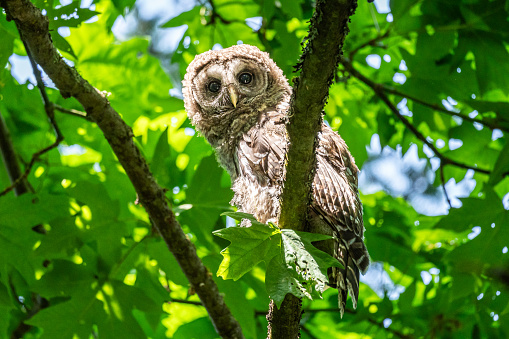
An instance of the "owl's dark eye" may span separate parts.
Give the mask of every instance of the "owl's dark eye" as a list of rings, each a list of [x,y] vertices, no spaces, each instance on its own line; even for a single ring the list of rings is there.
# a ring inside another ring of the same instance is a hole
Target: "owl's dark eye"
[[[239,77],[239,82],[242,84],[248,84],[252,81],[253,77],[252,74],[248,73],[241,73]]]
[[[211,92],[215,93],[219,91],[221,87],[221,85],[219,81],[211,81],[207,86],[208,90]]]

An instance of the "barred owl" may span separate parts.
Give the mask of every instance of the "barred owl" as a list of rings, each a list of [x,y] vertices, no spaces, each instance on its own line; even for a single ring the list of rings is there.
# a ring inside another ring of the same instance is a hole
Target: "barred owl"
[[[252,214],[262,223],[278,219],[280,212],[280,199],[285,173],[285,158],[288,147],[286,128],[290,98],[292,90],[282,72],[268,55],[252,45],[238,45],[226,49],[206,52],[197,56],[188,67],[183,84],[185,108],[192,123],[214,148],[219,163],[230,173],[234,194],[231,204],[237,206],[239,211]],[[334,239],[320,242],[317,247],[332,255],[343,265],[343,269],[329,268],[329,284],[339,289],[339,309],[343,316],[348,292],[356,308],[359,290],[359,272],[365,273],[369,265],[369,255],[363,241],[364,227],[362,217],[362,206],[358,196],[357,179],[358,169],[343,139],[328,126],[323,123],[319,137],[319,144],[316,151],[317,168],[313,183],[312,201],[309,207],[310,219],[304,230],[311,232],[334,236]]]

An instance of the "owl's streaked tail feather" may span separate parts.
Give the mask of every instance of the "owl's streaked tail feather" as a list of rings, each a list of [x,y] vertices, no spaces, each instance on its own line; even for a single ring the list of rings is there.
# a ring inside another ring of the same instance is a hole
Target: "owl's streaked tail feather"
[[[334,256],[344,268],[333,267],[332,270],[330,279],[331,285],[335,284],[338,291],[338,305],[340,312],[342,318],[346,308],[347,295],[350,294],[354,310],[357,306],[359,291],[359,270],[354,260],[347,250],[345,244],[340,240],[336,240],[336,247]]]
[[[367,270],[369,265],[369,255],[361,238],[351,231],[347,230],[341,230],[334,240],[333,255],[344,268],[334,267],[330,269],[329,276],[330,286],[338,288],[338,305],[342,318],[345,311],[348,294],[350,294],[352,300],[353,308],[357,307],[359,291],[359,283],[360,271],[364,274]]]
[[[349,252],[353,261],[355,262],[356,266],[360,272],[364,275],[367,271],[370,263],[369,255],[365,245],[362,239],[356,236],[350,241],[349,246]],[[342,238],[344,235],[342,231]]]

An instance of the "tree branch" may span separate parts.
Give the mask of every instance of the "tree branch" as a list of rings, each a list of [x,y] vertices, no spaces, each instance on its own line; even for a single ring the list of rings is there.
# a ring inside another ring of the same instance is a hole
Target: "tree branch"
[[[384,34],[380,34],[375,37],[374,38],[367,41],[358,46],[349,52],[348,57],[349,55],[349,59],[353,59],[353,58],[359,51],[365,47],[370,46],[382,48],[388,48],[379,41],[382,40],[389,36],[390,32],[389,28]]]
[[[44,154],[57,147],[59,144],[61,140],[60,141],[57,137],[57,140],[48,146],[44,148],[33,154],[31,159],[22,175],[15,180],[11,185],[0,192],[0,197],[6,194],[16,187],[17,185],[23,181],[25,181],[30,173],[32,168],[37,160]]]
[[[53,107],[47,96],[42,79],[41,74],[36,65],[25,43],[23,42],[37,81],[37,85],[41,93],[45,107],[46,113],[57,135],[56,141],[51,145],[33,155],[31,161],[23,173],[21,173],[17,156],[12,143],[8,129],[3,118],[0,113],[0,151],[10,179],[12,184],[0,193],[0,197],[13,189],[16,197],[32,190],[27,180],[27,178],[36,160],[44,153],[56,147],[63,140],[63,136],[60,132],[53,115]],[[33,327],[24,323],[42,309],[48,306],[48,302],[38,294],[31,292],[32,306],[24,318],[20,319],[18,325],[13,331],[13,335],[17,337],[22,337]],[[38,224],[32,228],[36,232],[44,234],[47,233],[42,224]]]
[[[447,110],[446,108],[436,104],[432,104],[418,98],[406,94],[399,91],[394,88],[388,86],[382,85],[384,91],[388,93],[396,95],[401,97],[406,98],[414,102],[416,102],[422,105],[430,108],[441,113],[449,115],[458,117],[471,123],[478,123],[487,127],[492,130],[499,129],[505,132],[509,133],[509,129],[502,126],[498,126],[492,122],[480,120],[478,119],[472,118],[467,115]]]
[[[41,96],[43,100],[45,111],[55,132],[56,136],[56,140],[52,144],[33,154],[31,160],[23,173],[16,173],[16,177],[10,177],[12,184],[0,192],[0,197],[6,194],[17,187],[24,186],[28,187],[26,180],[35,162],[45,153],[57,147],[64,138],[54,118],[54,108],[53,104],[49,99],[47,95],[40,71],[26,43],[22,40],[33,70]],[[14,166],[20,169],[15,155],[10,161],[9,166]],[[6,128],[3,134],[10,140],[7,129]],[[28,189],[24,190],[22,188],[22,193],[14,193],[17,195],[25,193]],[[3,127],[5,127],[5,125],[2,121]],[[15,152],[13,148],[11,152]]]
[[[449,206],[449,208],[452,208],[452,205],[446,188],[445,185],[446,184],[444,172],[444,166],[440,166],[440,174],[442,185],[442,186],[446,200]]]
[[[0,197],[13,189],[16,196],[21,195],[29,191],[29,187],[21,171],[16,152],[14,148],[10,134],[4,119],[0,111],[0,152],[8,175],[10,180],[11,184],[8,188],[0,193]]]
[[[399,111],[397,107],[391,102],[385,93],[385,90],[383,85],[374,82],[357,71],[353,66],[350,60],[342,57],[341,62],[345,69],[353,76],[371,88],[375,93],[387,106],[396,117],[420,140],[431,149],[434,153],[441,161],[441,166],[451,165],[465,169],[471,169],[477,172],[490,175],[491,171],[462,163],[451,159],[445,156],[435,147],[433,143],[429,142],[423,134],[418,131],[416,127],[409,122]]]
[[[505,132],[509,133],[509,129],[505,127],[497,125],[497,124],[491,121],[485,121],[469,117],[470,116],[461,113],[448,110],[444,107],[437,104],[433,104],[412,96],[399,91],[393,87],[385,85],[380,84],[385,92],[409,99],[422,105],[430,108],[438,112],[452,116],[456,116],[471,123],[478,123],[487,127],[492,130],[499,129]],[[365,47],[370,46],[382,48],[387,48],[379,41],[388,37],[391,31],[389,28],[385,33],[377,36],[361,44],[348,53],[348,58],[351,64],[352,59],[359,51]]]
[[[168,302],[171,303],[177,303],[193,305],[198,306],[203,306],[201,302],[193,301],[182,299],[172,299]]]
[[[86,113],[78,110],[72,109],[68,109],[56,104],[53,104],[55,110],[57,110],[63,113],[70,114],[68,115],[78,116],[86,119],[87,120],[91,121],[88,117]]]
[[[295,71],[300,71],[300,75],[294,82],[289,121],[287,128],[289,140],[285,183],[282,194],[282,203],[279,227],[297,230],[303,230],[306,222],[316,164],[315,147],[317,143],[317,135],[321,128],[323,118],[322,112],[328,97],[329,91],[342,51],[344,40],[349,31],[348,23],[357,6],[357,0],[328,1],[318,0],[313,16],[310,21],[309,31],[301,57]],[[271,301],[269,314],[267,318],[269,322],[269,338],[297,338],[299,334],[300,308],[300,300],[292,295],[287,295],[279,311]],[[290,316],[294,326],[288,324],[283,317]]]
[[[219,335],[228,338],[243,338],[240,326],[231,313],[211,276],[212,275],[203,264],[197,254],[194,246],[187,238],[166,201],[164,191],[156,182],[151,173],[147,163],[134,143],[132,130],[112,107],[104,95],[81,77],[75,69],[67,65],[52,43],[49,33],[48,19],[29,0],[2,0],[0,4],[4,7],[10,19],[15,21],[22,38],[27,44],[35,60],[44,70],[53,81],[63,97],[75,97],[83,106],[91,120],[97,123],[126,172],[138,195],[139,200],[146,210],[155,226],[174,256],[205,307]]]

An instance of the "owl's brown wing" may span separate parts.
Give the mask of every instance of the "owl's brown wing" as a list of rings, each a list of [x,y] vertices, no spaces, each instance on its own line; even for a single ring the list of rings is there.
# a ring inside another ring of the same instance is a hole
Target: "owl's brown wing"
[[[320,135],[319,145],[317,149],[317,167],[314,182],[312,210],[322,221],[332,229],[332,233],[338,238],[333,249],[334,255],[345,269],[333,268],[331,282],[336,284],[339,290],[339,307],[343,314],[346,302],[347,292],[350,292],[354,307],[356,307],[359,287],[359,271],[365,273],[369,265],[369,255],[363,241],[364,229],[362,215],[362,206],[358,195],[357,176],[358,170],[343,139],[329,127],[324,124]]]
[[[325,234],[334,235],[337,239],[317,246],[336,258],[346,269],[332,268],[330,279],[331,285],[336,285],[339,291],[339,305],[341,313],[344,313],[347,294],[349,290],[355,308],[357,303],[359,283],[359,271],[365,272],[369,263],[369,256],[363,241],[362,206],[358,197],[357,182],[357,169],[346,145],[339,135],[324,124],[320,138],[320,142],[317,151],[317,168],[313,184],[313,198],[310,211],[312,219],[308,231]],[[284,123],[273,120],[267,119],[244,135],[239,144],[238,153],[238,170],[240,176],[263,187],[276,187],[280,185],[287,143]],[[279,208],[270,210],[258,211],[258,207],[246,211],[254,214],[262,222],[279,216]]]

